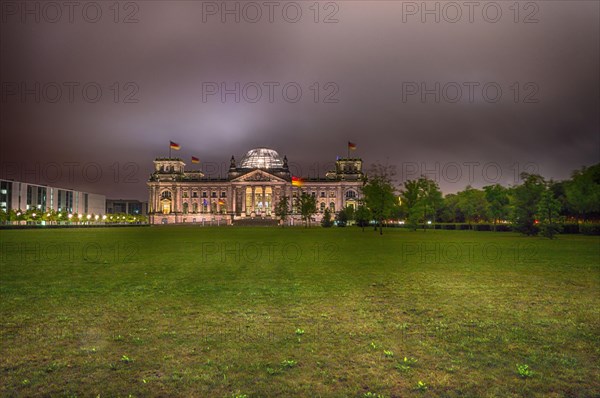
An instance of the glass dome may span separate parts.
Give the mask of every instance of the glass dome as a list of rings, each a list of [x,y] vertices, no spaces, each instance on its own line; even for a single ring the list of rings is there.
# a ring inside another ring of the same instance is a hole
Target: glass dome
[[[270,169],[283,168],[284,162],[276,151],[268,148],[256,148],[247,152],[242,159],[240,163],[240,167],[243,168],[253,169],[254,168]]]

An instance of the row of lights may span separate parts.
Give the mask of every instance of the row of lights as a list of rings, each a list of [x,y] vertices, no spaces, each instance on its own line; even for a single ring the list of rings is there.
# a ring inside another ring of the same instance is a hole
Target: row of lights
[[[120,217],[118,216],[114,218],[116,219],[117,220],[121,219],[125,220],[126,219],[125,215]],[[83,218],[84,214],[79,214],[77,215],[79,219]],[[74,216],[70,212],[67,217],[70,219]],[[85,217],[89,220],[93,217],[89,214]],[[95,215],[94,218],[97,221],[100,217],[99,215]],[[106,220],[108,216],[104,215],[103,214],[102,219],[102,220]],[[21,211],[16,213],[17,217],[22,215]],[[36,218],[37,214],[38,213],[32,213],[32,217]],[[52,215],[48,212],[45,216],[49,217]],[[111,215],[108,220],[112,220],[113,218]],[[59,218],[62,216],[59,212],[58,217]],[[137,221],[136,217],[132,220]]]

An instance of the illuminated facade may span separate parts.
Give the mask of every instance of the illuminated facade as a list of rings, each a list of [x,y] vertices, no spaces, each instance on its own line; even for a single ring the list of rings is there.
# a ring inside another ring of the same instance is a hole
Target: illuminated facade
[[[48,209],[59,212],[64,212],[76,214],[85,214],[104,215],[106,199],[104,195],[78,191],[68,189],[11,180],[0,180],[0,209],[4,211],[12,210],[19,211],[37,210],[44,211]]]
[[[185,164],[180,158],[159,158],[154,161],[154,170],[147,184],[149,189],[149,201],[148,205],[149,223],[156,224],[220,222],[228,224],[244,218],[275,218],[275,208],[282,196],[288,196],[292,218],[299,219],[296,201],[303,191],[315,197],[317,204],[316,220],[320,218],[327,206],[333,213],[347,206],[356,206],[360,197],[360,189],[363,183],[362,160],[357,158],[347,159],[337,159],[334,170],[327,172],[324,177],[312,178],[305,178],[302,187],[294,186],[286,157],[281,158],[276,151],[266,148],[258,148],[248,151],[239,163],[232,157],[226,178],[208,178],[199,170],[185,170]]]

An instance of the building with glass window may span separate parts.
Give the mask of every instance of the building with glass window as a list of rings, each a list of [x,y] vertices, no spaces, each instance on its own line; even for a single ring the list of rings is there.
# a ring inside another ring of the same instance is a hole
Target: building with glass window
[[[0,209],[7,211],[12,210],[19,211],[27,211],[31,209],[37,209],[41,211],[45,211],[51,209],[55,211],[64,212],[75,214],[85,214],[104,215],[106,198],[102,195],[49,186],[9,180],[0,180]]]
[[[357,207],[363,181],[362,160],[358,158],[345,158],[336,160],[335,169],[327,172],[324,177],[302,178],[302,184],[293,184],[287,157],[281,157],[275,150],[267,148],[256,148],[247,152],[238,163],[232,155],[228,172],[226,178],[211,178],[196,170],[185,170],[186,165],[180,158],[157,158],[154,162],[154,170],[147,184],[149,189],[148,215],[150,223],[156,224],[213,222],[218,221],[229,223],[244,218],[275,218],[275,207],[283,196],[288,197],[292,217],[299,218],[299,210],[297,206],[297,198],[304,192],[315,197],[317,204],[316,220],[320,219],[326,207],[335,212],[348,206]]]
[[[146,216],[147,214],[148,202],[141,201],[137,200],[127,199],[106,199],[106,214],[111,214],[122,213],[132,215],[141,215]]]

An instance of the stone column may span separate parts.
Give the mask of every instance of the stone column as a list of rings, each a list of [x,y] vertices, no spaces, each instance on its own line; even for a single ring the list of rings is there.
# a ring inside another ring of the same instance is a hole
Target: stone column
[[[150,214],[154,212],[155,192],[155,190],[153,186],[152,185],[149,189],[148,213]]]
[[[156,186],[155,189],[155,212],[162,213],[163,210],[161,206],[161,199],[160,190],[160,186]]]
[[[232,188],[234,189],[230,189],[232,197],[230,197],[231,202],[232,200],[231,207],[232,210],[231,210],[234,215],[236,214],[236,205],[238,189],[237,187]]]
[[[242,186],[241,188],[242,192],[242,213],[245,214],[246,214],[246,191],[247,187],[246,186]]]
[[[172,212],[176,213],[177,212],[179,211],[179,195],[180,195],[179,191],[180,191],[178,187],[176,186],[173,193],[172,198],[173,207]]]

